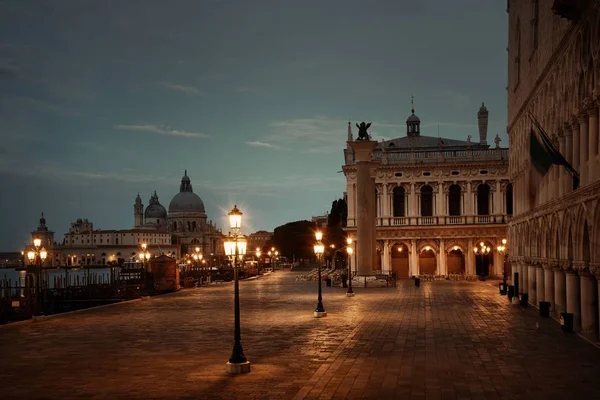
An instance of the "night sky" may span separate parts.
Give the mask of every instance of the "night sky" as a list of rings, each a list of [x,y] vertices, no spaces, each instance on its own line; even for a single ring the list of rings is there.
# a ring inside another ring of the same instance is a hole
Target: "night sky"
[[[341,172],[348,122],[372,121],[371,134],[377,139],[404,136],[412,93],[424,135],[449,137],[466,140],[467,135],[478,138],[476,114],[483,100],[490,113],[488,143],[498,133],[506,146],[507,17],[505,1],[491,0],[373,0],[166,0],[54,0],[0,0],[0,176],[2,181],[0,251],[18,250],[29,241],[29,232],[35,228],[42,211],[60,243],[71,222],[80,217],[92,219],[97,229],[125,229],[133,227],[133,202],[139,191],[145,205],[154,189],[165,208],[179,189],[180,178],[186,168],[195,192],[204,200],[209,218],[226,227],[225,213],[236,203],[245,214],[244,233],[273,228],[284,223],[323,214],[346,188]]]

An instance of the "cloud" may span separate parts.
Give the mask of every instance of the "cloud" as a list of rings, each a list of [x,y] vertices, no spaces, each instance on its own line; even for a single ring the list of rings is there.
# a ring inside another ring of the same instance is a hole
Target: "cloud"
[[[275,150],[280,150],[284,149],[280,146],[269,143],[257,141],[253,141],[249,142],[244,142],[249,146],[254,147],[258,147],[267,148]]]
[[[187,86],[168,82],[159,82],[159,86],[160,85],[165,88],[170,90],[177,91],[192,95],[202,95],[203,93],[196,88],[191,86]]]
[[[114,128],[120,130],[132,131],[141,132],[152,133],[162,135],[179,137],[194,138],[208,138],[211,136],[204,133],[194,132],[190,132],[178,130],[174,130],[168,127],[164,127],[155,125],[115,125]]]

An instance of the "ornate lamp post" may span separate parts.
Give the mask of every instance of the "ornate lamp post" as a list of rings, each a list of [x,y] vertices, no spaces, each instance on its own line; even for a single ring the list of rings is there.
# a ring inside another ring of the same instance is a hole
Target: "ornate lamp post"
[[[145,242],[141,244],[141,248],[142,250],[139,254],[139,258],[142,263],[143,272],[144,276],[143,280],[144,282],[144,287],[147,292],[149,284],[149,278],[148,280],[149,274],[147,264],[151,256],[150,252],[148,251],[147,250],[148,246]]]
[[[489,254],[489,253],[491,249],[490,246],[486,247],[484,242],[480,242],[479,247],[474,247],[473,250],[476,256],[477,255],[481,255],[481,261],[482,261],[481,265],[482,271],[481,270],[481,275],[483,275],[484,269],[484,259],[485,255]]]
[[[353,248],[351,247],[352,243],[352,238],[348,237],[347,240],[348,265],[348,272],[349,276],[348,285],[347,297],[352,297],[355,295],[352,288],[352,276],[351,261],[351,257],[353,253]]]
[[[314,247],[314,251],[317,257],[318,263],[318,303],[315,311],[314,312],[314,317],[320,318],[326,316],[327,314],[322,303],[322,292],[321,273],[321,269],[322,257],[324,253],[324,246],[321,241],[323,236],[322,232],[317,231],[315,235],[317,241]]]
[[[503,262],[503,282],[502,282],[504,290],[506,290],[507,273],[506,270],[506,255],[508,251],[507,248],[507,239],[503,238],[501,242],[502,244],[498,246],[497,245],[497,250],[500,255],[502,256]]]
[[[246,252],[246,240],[240,234],[242,214],[235,205],[231,212],[228,214],[230,222],[230,227],[233,234],[227,238],[224,244],[226,256],[231,257],[234,270],[234,319],[235,323],[234,334],[234,345],[232,353],[226,365],[226,371],[231,374],[240,374],[250,372],[250,363],[245,356],[243,350],[241,342],[240,315],[239,288],[238,272],[237,261],[240,256],[244,256]]]
[[[259,247],[257,247],[255,252],[257,263],[257,275],[260,275],[260,261],[261,251]]]
[[[40,279],[42,266],[47,257],[48,254],[45,248],[41,247],[41,239],[37,238],[33,238],[33,249],[27,252],[27,257],[34,268],[35,280],[36,304],[36,314],[43,312],[43,308],[44,306],[41,300],[41,284]]]

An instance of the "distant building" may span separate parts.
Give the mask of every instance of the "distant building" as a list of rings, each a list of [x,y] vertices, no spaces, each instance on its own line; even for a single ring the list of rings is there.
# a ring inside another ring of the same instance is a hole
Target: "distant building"
[[[273,232],[263,231],[265,230],[261,230],[247,236],[248,243],[247,246],[247,252],[249,253],[254,252],[259,247],[262,251],[267,244],[273,237]]]
[[[329,215],[327,212],[325,215],[319,216],[314,216],[312,217],[312,221],[317,227],[322,229],[326,229],[328,222]]]
[[[93,223],[87,219],[80,218],[72,223],[61,245],[54,242],[54,234],[46,225],[46,220],[42,214],[38,228],[31,233],[31,238],[42,238],[42,246],[49,252],[45,265],[103,265],[111,263],[119,264],[135,259],[141,250],[142,243],[146,243],[149,251],[153,256],[164,255],[179,259],[185,254],[193,251],[194,247],[200,247],[202,254],[223,255],[223,234],[207,217],[203,201],[193,192],[190,179],[186,171],[181,180],[179,193],[174,196],[170,203],[168,212],[160,203],[156,191],[151,195],[149,203],[145,210],[139,193],[134,202],[134,228],[122,230],[104,230],[94,229]]]
[[[413,109],[406,122],[406,136],[380,142],[372,153],[376,191],[376,228],[377,250],[376,264],[371,269],[385,274],[395,272],[399,278],[426,274],[444,276],[451,274],[503,276],[502,256],[497,253],[496,247],[507,234],[507,224],[513,212],[513,192],[508,173],[508,148],[501,148],[498,135],[492,148],[487,144],[488,111],[483,104],[477,114],[479,126],[479,141],[472,143],[470,134],[466,141],[421,135],[420,121]],[[343,169],[347,183],[348,221],[344,230],[356,239],[356,215],[358,206],[356,195],[356,167],[352,148],[348,145],[344,152],[345,162]],[[488,255],[476,256],[473,249],[482,243],[492,251]],[[352,141],[352,130],[349,122],[347,140]]]

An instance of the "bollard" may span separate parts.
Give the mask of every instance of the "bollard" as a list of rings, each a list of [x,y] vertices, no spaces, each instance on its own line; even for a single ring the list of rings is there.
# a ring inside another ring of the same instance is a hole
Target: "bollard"
[[[512,301],[513,297],[515,297],[515,287],[513,285],[509,285],[511,286],[508,286],[508,297],[509,301]]]
[[[549,317],[550,315],[550,311],[551,303],[549,302],[541,301],[540,303],[539,301],[539,306],[540,316],[543,317]]]
[[[560,316],[560,320],[561,328],[563,332],[572,333],[573,331],[573,314],[571,313],[561,313]]]
[[[420,287],[420,278],[415,278],[415,287]]]

